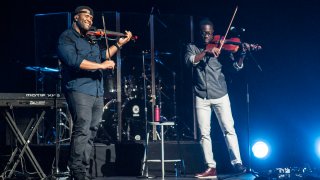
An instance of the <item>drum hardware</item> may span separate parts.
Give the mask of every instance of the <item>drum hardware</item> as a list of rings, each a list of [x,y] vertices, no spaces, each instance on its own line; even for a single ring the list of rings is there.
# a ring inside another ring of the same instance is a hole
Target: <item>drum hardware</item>
[[[151,50],[146,50],[142,51],[142,53],[133,54],[128,57],[135,58],[141,58],[141,56],[144,56],[145,59],[151,59]],[[172,53],[168,51],[167,52],[163,51],[154,50],[154,57],[160,59],[158,58],[166,57],[172,55]],[[148,65],[146,62],[145,65]]]
[[[117,101],[116,99],[112,99],[108,101],[103,108],[103,113],[102,120],[100,123],[100,127],[98,130],[97,135],[95,139],[95,142],[98,142],[107,144],[118,141],[117,140],[118,129],[117,116],[117,109],[116,111],[117,105]]]
[[[59,69],[51,68],[47,67],[33,66],[28,66],[24,68],[27,70],[39,72],[48,73],[58,73],[59,71]]]
[[[123,96],[121,97],[125,98],[129,98],[131,99],[138,98],[142,98],[141,92],[142,90],[139,79],[135,78],[133,75],[129,75],[123,77],[121,88],[122,88]],[[106,100],[110,100],[116,98],[117,91],[116,86],[116,79],[114,75],[105,75],[105,79],[104,88],[105,90],[104,97]]]
[[[164,91],[163,92],[163,87],[168,88],[162,81],[161,77],[159,77],[158,83],[156,87],[158,104],[160,105],[160,109],[163,110],[163,105],[164,103],[162,99],[164,97],[168,100],[172,101],[173,116],[167,119],[166,117],[162,115],[161,117],[161,121],[171,121],[175,122],[175,126],[168,126],[168,127],[165,131],[165,133],[170,134],[165,137],[171,137],[172,139],[181,138],[180,136],[184,137],[182,138],[192,139],[192,137],[188,135],[192,132],[190,128],[184,123],[186,122],[181,121],[177,115],[177,111],[176,94],[176,73],[168,68],[165,69],[169,71],[172,73],[172,83],[173,81],[172,88],[173,92],[172,93],[172,98],[166,95]]]
[[[162,89],[162,81],[160,76],[159,81],[155,86],[157,95],[152,96],[151,87],[151,78],[149,74],[151,72],[146,72],[149,64],[144,61],[150,53],[146,51],[142,51],[142,56],[143,60],[141,77],[137,73],[135,76],[131,74],[124,76],[122,82],[122,97],[125,99],[121,106],[121,110],[120,111],[115,108],[113,104],[115,102],[114,98],[104,98],[108,101],[104,109],[104,116],[100,126],[100,136],[98,132],[98,140],[104,140],[110,142],[115,141],[115,136],[118,132],[116,131],[120,125],[116,125],[117,121],[118,113],[120,113],[124,120],[121,126],[125,126],[122,129],[121,135],[124,135],[126,140],[140,140],[144,138],[146,134],[141,134],[142,127],[136,128],[137,124],[141,126],[141,121],[146,122],[152,118],[151,113],[152,108],[150,104],[156,99],[160,96],[170,99],[170,98]],[[156,52],[157,63],[164,65],[160,56],[163,55],[169,55],[172,53],[166,52]],[[109,91],[115,88],[105,88],[107,93],[111,94],[115,91]],[[161,118],[162,121],[166,121],[168,119],[162,115]],[[162,107],[163,104],[160,98],[160,103]],[[111,76],[107,76],[107,78],[112,79]],[[111,81],[107,80],[106,85]],[[111,83],[115,83],[112,80]],[[140,104],[143,102],[144,100],[144,104]],[[111,99],[111,101],[107,100]]]
[[[148,79],[146,72],[146,67],[145,58],[151,57],[151,53],[147,51],[142,51],[142,55],[143,65],[142,63],[143,69],[142,68],[143,72],[142,73],[143,81],[144,103],[144,114],[145,132],[144,136],[146,137],[145,140],[145,144],[147,144],[148,140],[148,136],[147,135],[149,131],[148,128],[148,109],[147,102],[151,103],[152,105],[156,100],[156,95],[153,95],[152,90],[152,88],[153,82]],[[156,129],[155,125],[153,128],[153,139],[156,139],[155,135],[156,136],[159,138],[160,136]],[[147,101],[147,88],[149,88],[151,92],[149,98],[150,96],[150,101]],[[146,145],[145,153],[147,153],[148,149]],[[147,82],[148,82],[152,85],[151,86],[147,86]],[[152,115],[149,119],[153,119]],[[151,77],[152,79],[152,76]]]
[[[104,73],[104,97],[109,100],[112,99],[116,98],[117,90],[116,84],[116,80],[115,76],[106,71],[104,71],[105,75]]]
[[[120,113],[122,113],[125,120],[123,122],[123,128],[121,134],[125,139],[129,141],[134,140],[142,140],[145,136],[143,132],[144,128],[143,121],[140,121],[144,118],[143,109],[143,104],[142,99],[134,98],[126,98],[123,103],[121,107]],[[117,103],[116,99],[112,99],[104,105],[104,110],[102,118],[102,122],[100,123],[100,127],[95,141],[107,144],[112,143],[117,141],[117,134],[119,134],[118,122],[117,119],[119,111],[117,111]],[[150,109],[150,107],[147,108]]]
[[[40,83],[40,87],[39,91],[42,93],[44,93],[44,80],[46,76],[50,76],[51,77],[56,78],[56,74],[59,74],[60,70],[55,68],[46,67],[36,66],[27,66],[26,65],[25,70],[32,71],[36,72],[37,82],[36,86],[37,85],[36,89],[38,92],[38,82]]]
[[[173,86],[173,117],[170,118],[170,122],[171,121],[175,122],[176,130],[174,132],[179,141],[181,139],[180,135],[185,138],[193,139],[192,138],[192,136],[187,137],[189,136],[186,134],[192,134],[191,128],[187,126],[185,122],[180,120],[180,119],[177,115],[177,110],[176,93],[176,74],[173,70],[172,72]],[[188,132],[184,132],[185,128],[187,131]]]
[[[156,50],[154,52],[154,57],[157,58],[158,58],[171,55],[173,54],[170,52],[164,52]],[[143,55],[145,59],[151,59],[151,52],[150,50],[146,50],[142,52],[142,56]]]
[[[122,125],[123,126],[121,134],[126,141],[137,141],[142,140],[146,137],[144,132],[142,133],[145,129],[144,123],[146,119],[150,121],[152,119],[151,112],[151,108],[152,98],[156,99],[158,104],[162,107],[167,104],[162,100],[170,100],[171,102],[171,97],[168,96],[164,90],[163,87],[169,88],[163,82],[161,77],[158,78],[156,86],[156,94],[153,98],[151,95],[151,88],[148,84],[149,79],[147,75],[142,74],[143,79],[145,82],[146,86],[140,86],[138,82],[142,82],[143,81],[138,81],[131,75],[125,76],[123,81],[126,86],[123,86],[125,92],[123,98],[125,98],[122,103],[120,112],[117,110],[116,103],[116,99],[113,99],[106,101],[103,117],[96,140],[96,142],[107,143],[117,142],[118,127],[119,127],[117,119],[118,117],[118,113],[122,113],[123,120]],[[169,138],[176,136],[176,127],[166,126],[165,132]],[[160,121],[176,120],[176,116],[173,118],[168,118],[162,113],[160,117]],[[145,89],[146,98],[143,98],[141,94],[140,87],[144,87],[142,88]],[[147,110],[147,117],[144,113],[144,103],[146,103]],[[159,137],[158,133],[160,131],[156,129],[156,136]]]
[[[140,90],[139,87],[137,80],[133,77],[135,76],[130,75],[125,77],[124,78],[124,86],[123,84],[124,89],[124,93],[127,98],[137,98],[139,95]]]
[[[140,140],[145,138],[146,137],[143,131],[145,130],[144,122],[143,120],[147,118],[148,119],[152,118],[151,117],[151,111],[147,111],[151,109],[151,107],[150,103],[147,103],[146,111],[148,112],[146,117],[145,118],[144,109],[144,100],[139,98],[127,98],[124,103],[122,107],[121,113],[122,113],[125,120],[124,122],[124,126],[125,132],[126,140],[130,141],[133,140]]]
[[[53,161],[52,168],[52,173],[50,176],[54,178],[64,177],[69,176],[69,174],[68,170],[65,172],[61,172],[59,168],[60,152],[61,143],[66,141],[71,140],[72,124],[72,120],[63,112],[62,108],[57,106],[57,100],[58,94],[62,94],[61,87],[62,76],[61,73],[61,63],[59,59],[58,62],[58,68],[59,66],[58,75],[58,80],[56,84],[56,88],[55,105],[54,110],[55,108],[55,118],[56,122],[55,131],[56,129],[55,138],[55,157]],[[66,129],[70,131],[69,132],[67,139],[62,139]],[[68,129],[66,125],[68,122],[69,126],[69,128]],[[65,122],[61,121],[65,118]],[[67,106],[66,111],[68,111],[68,107]]]
[[[123,128],[121,134],[125,139],[129,141],[134,140],[140,140],[146,137],[143,132],[144,126],[142,119],[144,118],[143,109],[143,100],[136,98],[126,98],[123,103],[119,112],[117,109],[117,103],[116,99],[111,99],[113,100],[108,101],[104,107],[103,117],[102,118],[102,122],[100,123],[100,127],[98,131],[97,137],[94,141],[108,144],[109,143],[113,143],[117,141],[118,127],[118,123],[117,119],[118,117],[118,113],[122,113],[124,119],[123,124]],[[147,109],[151,109],[148,106]]]

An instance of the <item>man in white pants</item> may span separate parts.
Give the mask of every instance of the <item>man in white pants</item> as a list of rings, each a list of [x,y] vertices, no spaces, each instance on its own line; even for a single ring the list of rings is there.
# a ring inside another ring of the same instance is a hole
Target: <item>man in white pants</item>
[[[208,44],[212,44],[214,28],[211,21],[207,19],[200,21],[200,23],[202,42],[195,44],[188,44],[186,48],[185,59],[187,65],[192,66],[194,74],[193,82],[196,98],[196,111],[199,128],[200,128],[201,138],[200,142],[203,150],[205,161],[208,167],[205,171],[196,175],[197,178],[214,178],[217,176],[216,167],[216,162],[213,155],[212,148],[212,143],[210,135],[211,129],[211,115],[213,111],[217,117],[218,121],[223,133],[229,152],[231,163],[233,165],[235,172],[240,173],[245,172],[246,168],[242,164],[239,148],[237,135],[234,128],[234,122],[231,110],[230,102],[227,89],[227,86],[224,75],[221,70],[222,70],[222,60],[225,64],[223,66],[227,68],[229,62],[229,69],[236,72],[243,68],[243,61],[247,50],[245,45],[241,46],[237,52],[238,53],[232,53],[225,50],[214,47],[208,48]]]

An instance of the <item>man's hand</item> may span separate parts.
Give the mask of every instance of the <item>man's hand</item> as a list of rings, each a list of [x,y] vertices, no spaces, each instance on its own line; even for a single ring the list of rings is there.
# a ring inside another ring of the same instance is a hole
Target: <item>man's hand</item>
[[[132,33],[129,31],[125,31],[125,33],[126,37],[124,38],[119,38],[118,42],[117,43],[119,47],[123,46],[125,44],[130,41],[132,37]]]
[[[213,47],[211,50],[207,51],[206,52],[210,54],[212,54],[216,57],[218,57],[220,55],[220,51],[219,48]]]
[[[110,60],[108,60],[104,61],[102,64],[101,62],[102,68],[103,69],[114,69],[115,65],[114,61]]]

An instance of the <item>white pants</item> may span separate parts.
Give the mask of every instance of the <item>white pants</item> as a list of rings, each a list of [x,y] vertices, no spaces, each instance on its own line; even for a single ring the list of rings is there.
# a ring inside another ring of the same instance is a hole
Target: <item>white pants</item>
[[[208,167],[216,168],[216,162],[213,155],[212,148],[212,143],[210,134],[211,130],[211,116],[213,109],[216,115],[221,129],[224,134],[224,136],[229,152],[231,163],[233,165],[237,163],[242,163],[239,150],[238,139],[234,127],[234,121],[232,115],[229,97],[227,93],[226,95],[220,98],[216,99],[203,99],[199,97],[196,97],[196,111],[199,128],[200,128],[201,138],[200,142],[203,150],[205,160]]]

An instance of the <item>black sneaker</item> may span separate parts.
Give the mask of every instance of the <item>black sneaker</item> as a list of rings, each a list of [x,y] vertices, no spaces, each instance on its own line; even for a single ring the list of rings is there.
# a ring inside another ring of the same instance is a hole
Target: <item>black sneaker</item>
[[[238,163],[234,165],[234,169],[235,173],[245,173],[246,171],[246,167],[241,164],[242,163]]]

